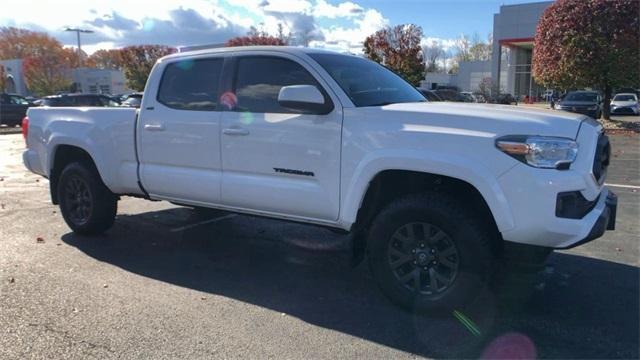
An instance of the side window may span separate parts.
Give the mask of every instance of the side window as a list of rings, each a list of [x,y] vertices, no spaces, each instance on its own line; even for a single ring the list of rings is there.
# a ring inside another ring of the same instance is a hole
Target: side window
[[[184,60],[168,64],[164,71],[158,91],[157,100],[161,103],[171,108],[183,110],[194,110],[198,111],[215,110],[217,104],[219,80],[221,75],[223,60],[221,57],[214,59]]]
[[[19,96],[9,96],[11,105],[12,104],[21,105],[27,105],[28,103],[25,99]]]
[[[236,111],[262,113],[301,113],[298,111],[281,107],[277,100],[280,90],[283,86],[296,85],[315,85],[324,95],[324,90],[310,73],[299,64],[291,60],[275,57],[257,56],[255,57],[243,57],[238,60],[237,74],[235,86],[235,92],[237,99]],[[324,98],[329,101],[326,93]]]

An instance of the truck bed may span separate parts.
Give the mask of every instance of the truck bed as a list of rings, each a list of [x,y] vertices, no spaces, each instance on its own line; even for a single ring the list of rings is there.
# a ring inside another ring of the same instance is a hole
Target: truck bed
[[[92,157],[105,184],[115,193],[141,193],[137,180],[137,161],[135,145],[135,129],[138,110],[133,108],[66,107],[37,107],[28,109],[27,115],[29,119],[28,151],[24,154],[24,161],[31,171],[48,177],[57,151],[61,145],[79,147]]]

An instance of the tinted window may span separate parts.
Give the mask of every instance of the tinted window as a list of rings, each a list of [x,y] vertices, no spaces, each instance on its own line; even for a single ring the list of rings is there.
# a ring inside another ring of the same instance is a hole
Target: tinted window
[[[235,110],[260,113],[299,113],[301,112],[280,106],[277,100],[280,90],[283,86],[298,85],[314,85],[322,92],[324,91],[312,75],[299,64],[288,59],[273,57],[245,57],[239,59],[235,91],[237,99]],[[330,101],[325,94],[325,101]]]
[[[635,101],[636,99],[635,95],[627,94],[619,94],[621,95],[616,95],[613,100],[614,101]]]
[[[217,104],[219,80],[221,73],[223,63],[223,59],[202,59],[200,60],[184,60],[168,64],[164,72],[161,82],[157,98],[160,103],[172,108],[186,110],[215,110]]]
[[[321,65],[338,84],[357,107],[384,105],[394,103],[421,102],[426,100],[421,93],[400,77],[386,68],[372,61],[360,57],[336,54],[313,53],[308,55]]]
[[[69,97],[55,97],[51,98],[46,98],[42,100],[42,106],[62,107],[69,106],[74,106],[75,102],[73,98]]]
[[[88,95],[90,96],[76,96],[75,99],[75,106],[92,107],[99,107],[103,106],[103,105],[98,96],[92,96]]]
[[[595,93],[583,93],[577,92],[575,93],[570,93],[566,96],[565,100],[570,101],[576,101],[593,102],[597,102],[597,94]]]
[[[20,96],[10,95],[9,98],[10,98],[10,102],[11,104],[22,105],[28,105],[28,103],[26,99]]]

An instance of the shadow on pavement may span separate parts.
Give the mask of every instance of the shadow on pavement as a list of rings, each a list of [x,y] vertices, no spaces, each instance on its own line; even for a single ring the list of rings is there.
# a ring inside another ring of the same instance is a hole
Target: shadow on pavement
[[[346,237],[321,228],[242,216],[183,229],[179,226],[200,221],[185,207],[151,213],[120,215],[114,227],[104,237],[86,238],[70,233],[63,236],[62,240],[98,260],[109,263],[136,274],[180,286],[231,298],[293,316],[312,324],[415,354],[432,357],[470,357],[526,354],[543,358],[638,358],[639,278],[638,268],[569,254],[554,254],[531,299],[519,313],[499,313],[488,295],[461,313],[426,317],[401,310],[389,303],[377,288],[364,263],[355,269],[349,266],[350,254]]]

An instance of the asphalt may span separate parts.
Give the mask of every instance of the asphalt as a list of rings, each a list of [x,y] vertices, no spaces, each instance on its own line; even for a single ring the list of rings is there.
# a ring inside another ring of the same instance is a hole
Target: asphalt
[[[0,143],[0,359],[51,358],[395,358],[492,357],[517,354],[543,358],[640,358],[639,341],[640,189],[632,187],[613,187],[619,198],[617,230],[587,245],[553,254],[544,272],[540,274],[532,297],[516,312],[500,311],[488,293],[480,303],[461,314],[419,315],[398,309],[389,303],[376,287],[366,265],[350,266],[348,237],[321,228],[216,212],[204,215],[167,203],[125,198],[119,203],[119,214],[115,226],[102,237],[88,238],[73,235],[64,223],[57,208],[49,203],[48,181],[25,171],[19,158],[23,145],[20,135],[2,135]],[[614,153],[607,183],[640,187],[640,135],[612,136]]]

